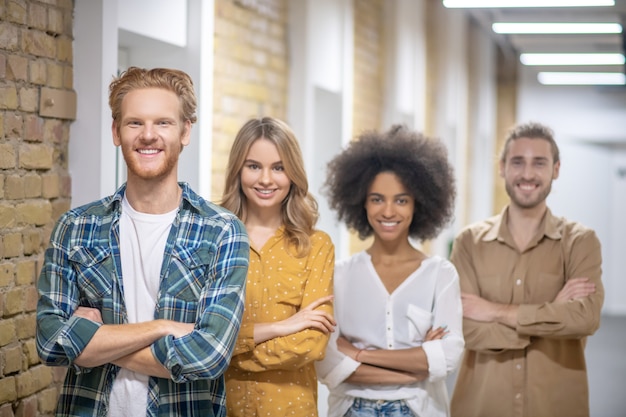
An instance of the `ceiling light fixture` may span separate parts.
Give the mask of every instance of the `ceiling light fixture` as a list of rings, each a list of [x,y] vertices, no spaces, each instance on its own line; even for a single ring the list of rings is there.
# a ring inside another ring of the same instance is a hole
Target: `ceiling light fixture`
[[[575,7],[598,6],[615,6],[615,0],[443,0],[444,7],[449,8],[497,8],[518,7],[522,8],[537,7]]]
[[[550,65],[561,66],[580,65],[584,66],[589,65],[622,65],[626,62],[624,55],[619,53],[522,53],[520,56],[520,62],[525,65],[531,66]]]
[[[537,78],[539,82],[544,85],[626,85],[626,75],[623,73],[604,73],[582,72],[539,72]]]
[[[492,30],[497,33],[502,34],[615,34],[622,33],[622,26],[618,23],[527,23],[515,22],[517,23],[500,22],[492,23]]]

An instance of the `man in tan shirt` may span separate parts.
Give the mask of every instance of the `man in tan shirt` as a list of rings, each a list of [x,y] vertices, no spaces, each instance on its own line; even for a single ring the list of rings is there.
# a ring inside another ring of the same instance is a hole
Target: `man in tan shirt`
[[[601,246],[594,231],[579,224],[553,215],[546,204],[552,181],[558,177],[560,165],[559,152],[550,129],[536,122],[516,126],[509,134],[500,159],[500,174],[504,179],[510,202],[499,215],[466,227],[455,240],[451,257],[460,275],[464,316],[465,354],[460,368],[451,402],[452,417],[522,417],[589,416],[587,376],[584,353],[585,339],[598,329],[604,294],[601,278]]]

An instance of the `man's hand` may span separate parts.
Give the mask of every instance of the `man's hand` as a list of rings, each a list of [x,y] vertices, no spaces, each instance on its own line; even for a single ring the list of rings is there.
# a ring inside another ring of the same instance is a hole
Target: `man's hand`
[[[596,289],[595,284],[585,277],[570,278],[561,290],[557,295],[554,300],[555,303],[562,303],[581,298],[583,298],[595,293]]]
[[[498,322],[513,328],[516,328],[517,318],[517,305],[502,304],[491,302],[474,294],[462,293],[461,298],[463,309],[463,314],[464,318],[482,322]]]

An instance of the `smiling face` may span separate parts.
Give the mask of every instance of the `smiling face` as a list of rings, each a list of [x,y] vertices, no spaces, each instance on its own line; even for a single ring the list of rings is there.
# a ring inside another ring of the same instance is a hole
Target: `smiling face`
[[[546,205],[545,201],[551,190],[552,181],[558,177],[560,162],[554,163],[553,153],[550,143],[544,139],[534,138],[519,138],[510,143],[504,160],[500,164],[500,175],[504,178],[506,191],[510,198],[513,206],[524,209],[542,208]]]
[[[242,190],[247,200],[247,210],[252,211],[271,210],[279,214],[283,202],[289,193],[291,182],[284,170],[283,162],[274,143],[264,138],[259,138],[251,145],[240,173]]]
[[[121,117],[119,127],[114,122],[112,129],[114,144],[121,147],[124,158],[128,168],[128,178],[129,182],[137,180],[160,180],[172,178],[176,181],[178,159],[183,147],[189,143],[191,123],[181,121],[181,104],[175,93],[167,90],[156,88],[131,90],[123,99]]]
[[[415,200],[409,193],[397,176],[391,172],[382,172],[377,175],[370,186],[366,198],[365,207],[369,224],[372,226],[376,238],[386,241],[394,241],[400,239],[404,240],[408,239],[409,230],[413,217],[415,205]]]

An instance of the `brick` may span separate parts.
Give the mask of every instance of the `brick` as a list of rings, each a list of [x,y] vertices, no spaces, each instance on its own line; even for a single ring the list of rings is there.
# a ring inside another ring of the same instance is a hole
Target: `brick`
[[[68,199],[55,199],[52,203],[52,210],[51,221],[56,221],[62,214],[66,212],[70,209],[71,201]],[[48,241],[45,238],[44,241]]]
[[[24,305],[23,288],[14,288],[6,291],[5,305],[3,311],[4,316],[11,316],[15,315],[24,311]]]
[[[73,67],[69,66],[65,66],[64,71],[63,88],[68,89],[73,89],[73,82],[74,76]]]
[[[60,120],[54,119],[46,119],[44,122],[44,138],[48,141],[55,143],[61,143],[69,138],[69,128],[66,128],[66,123]]]
[[[24,87],[19,90],[19,110],[26,112],[35,112],[38,110],[39,102],[39,88],[28,88]]]
[[[38,300],[38,293],[37,289],[33,286],[29,286],[24,289],[24,312],[36,312]]]
[[[11,200],[24,199],[24,178],[20,176],[16,175],[10,175],[5,178],[5,184],[4,188],[5,192],[5,198]]]
[[[2,86],[0,89],[0,109],[4,109],[13,110],[17,109],[18,101],[16,88],[13,86]]]
[[[43,141],[44,137],[44,125],[45,119],[39,117],[33,114],[25,116],[23,126],[24,133],[23,134],[23,140],[31,142],[39,142]]]
[[[25,25],[27,24],[27,2],[24,0],[12,0],[8,2],[6,9],[6,16],[9,21]]]
[[[63,78],[64,68],[61,64],[51,61],[47,63],[47,87],[63,88]]]
[[[2,49],[6,51],[17,51],[19,48],[18,44],[19,38],[18,34],[19,32],[18,27],[7,22],[3,20],[0,23],[0,45],[3,45]]]
[[[36,321],[36,317],[35,313],[31,313],[27,314],[14,317],[16,329],[16,336],[19,340],[23,340],[35,337]]]
[[[40,361],[36,347],[36,342],[34,339],[30,339],[23,342],[22,347],[23,345],[23,352],[26,362],[27,366],[31,366],[40,363]]]
[[[30,368],[33,372],[36,378],[36,385],[37,391],[43,390],[53,383],[53,374],[51,368],[46,366],[41,365]]]
[[[6,62],[7,60],[5,55],[0,54],[0,79],[5,79],[6,77]],[[2,30],[3,26],[1,22],[0,23],[0,31]],[[1,6],[0,7],[0,16],[2,12]],[[2,36],[0,33],[0,39],[2,39],[1,36]],[[0,129],[1,133],[2,129]]]
[[[61,188],[60,179],[58,174],[45,174],[41,176],[42,184],[42,195],[44,198],[51,199],[59,197],[61,194]]]
[[[44,60],[38,59],[32,59],[29,64],[29,79],[31,83],[38,85],[42,85],[46,84],[47,80],[47,66]]]
[[[0,347],[5,346],[13,342],[17,341],[16,324],[14,319],[4,319],[0,321]]]
[[[24,231],[23,234],[24,255],[28,256],[39,252],[44,249],[42,246],[42,235],[40,230],[37,228]]]
[[[8,346],[3,347],[1,351],[4,358],[4,365],[2,373],[3,375],[7,375],[15,373],[21,371],[23,365],[22,348],[19,343],[15,343]]]
[[[30,225],[45,225],[51,221],[52,208],[50,202],[46,200],[39,200],[20,204],[19,203],[16,207],[18,215],[18,223]]]
[[[52,369],[53,377],[53,381],[56,383],[62,382],[65,378],[67,372],[67,368],[61,367],[53,367]]]
[[[10,114],[6,114],[5,121],[5,134],[7,138],[12,138],[21,139],[23,131],[23,118],[21,114],[17,113],[12,113]]]
[[[5,377],[0,379],[0,404],[7,402],[11,402],[16,400],[17,398],[16,381],[15,377],[11,376],[12,377]],[[9,405],[9,409],[11,409],[10,404]]]
[[[11,169],[16,167],[17,161],[17,153],[14,145],[9,143],[0,144],[0,169]]]
[[[28,175],[28,174],[23,177],[24,179],[24,194],[25,198],[32,198],[41,197],[42,193],[42,179],[40,175],[34,174]]]
[[[0,287],[8,287],[14,283],[15,267],[14,263],[10,262],[2,262],[0,265]]]
[[[53,165],[53,149],[47,145],[41,144],[34,145],[30,144],[22,144],[19,148],[19,167],[26,169],[51,169]]]
[[[22,30],[22,39],[21,48],[24,53],[47,58],[55,58],[56,54],[56,43],[54,37],[43,32],[35,30]]]
[[[0,204],[0,229],[6,229],[17,226],[15,206],[4,204]]]
[[[18,55],[9,55],[7,59],[6,78],[10,80],[15,80],[26,81],[28,78],[28,59],[22,56]]]
[[[47,27],[48,16],[46,7],[42,5],[31,2],[29,5],[28,16],[29,25],[30,27],[45,31]]]
[[[56,58],[60,61],[66,63],[71,63],[73,59],[73,46],[72,41],[73,41],[71,37],[64,36],[57,39],[57,51]]]
[[[17,257],[23,255],[22,244],[22,237],[21,233],[5,233],[0,239],[2,242],[3,250],[2,257],[6,258]]]
[[[52,7],[48,9],[48,19],[47,23],[48,27],[48,31],[54,33],[58,34],[62,34],[64,30],[64,25],[63,12],[60,10]]]
[[[38,405],[38,409],[40,413],[49,414],[53,414],[56,408],[58,399],[58,394],[56,388],[49,388],[44,390],[37,395]]]
[[[36,265],[36,261],[31,259],[27,260],[23,260],[17,263],[15,267],[16,279],[16,285],[32,285],[35,283]]]
[[[16,408],[15,413],[15,417],[28,417],[37,415],[37,410],[38,402],[37,397],[38,396],[34,395],[29,397],[21,399],[21,400]]]

